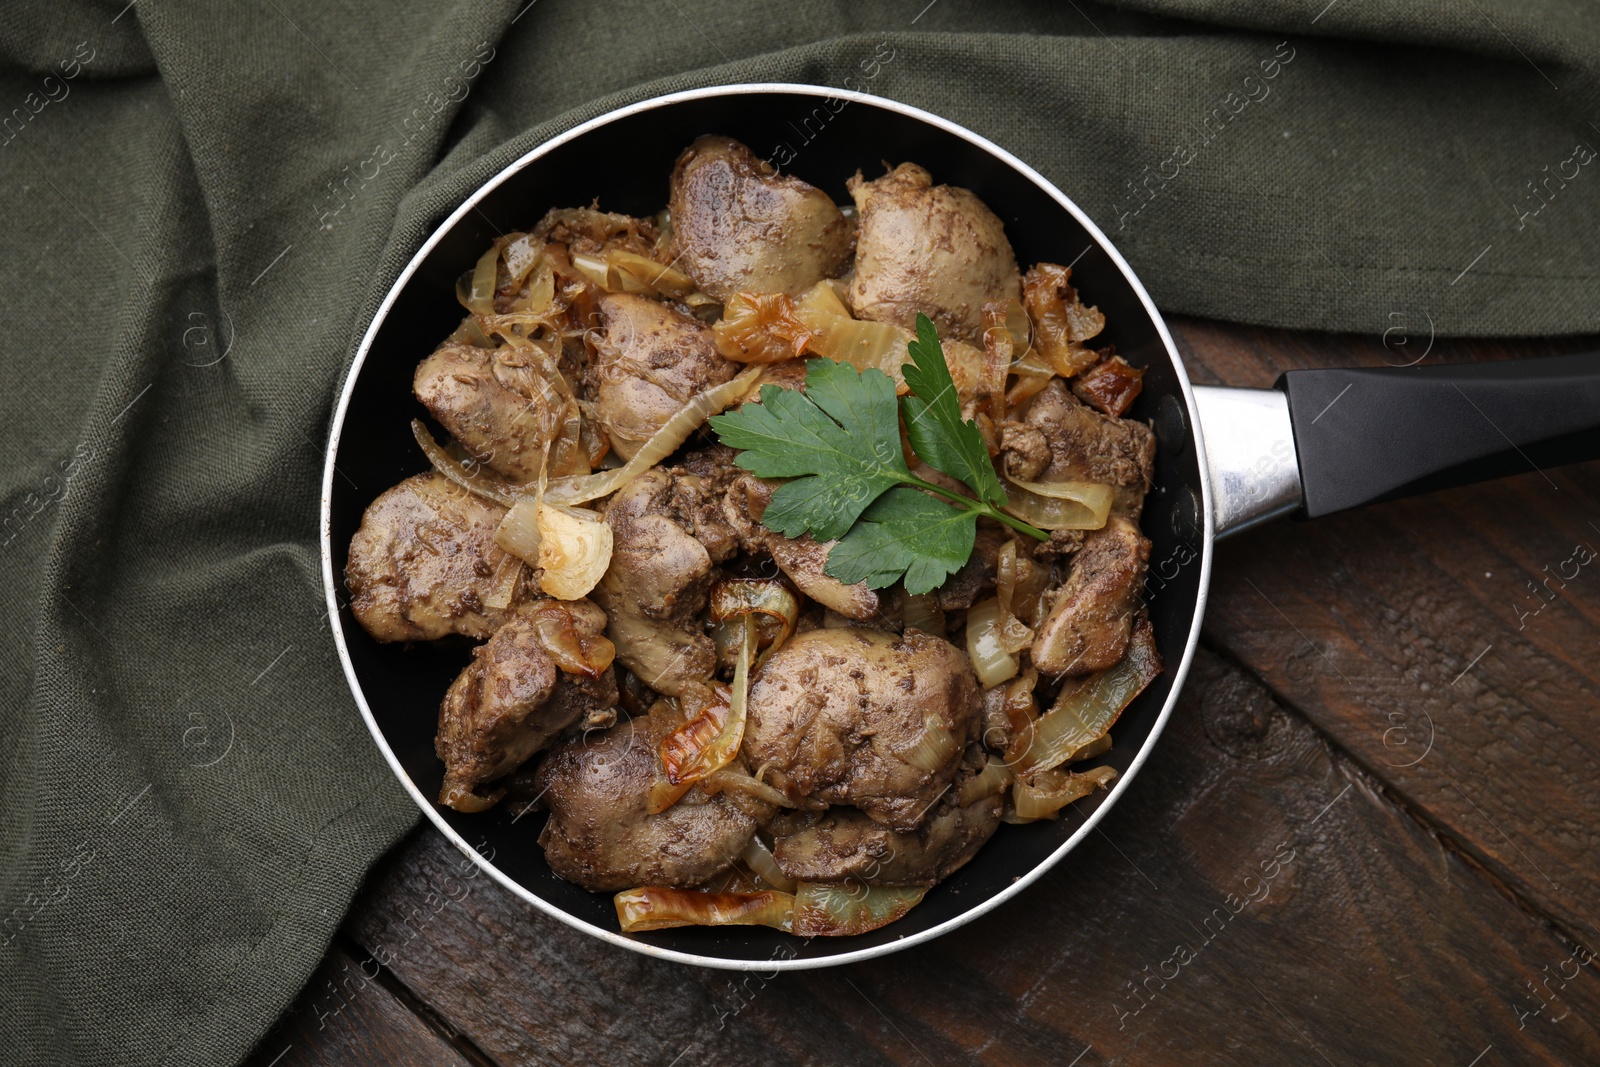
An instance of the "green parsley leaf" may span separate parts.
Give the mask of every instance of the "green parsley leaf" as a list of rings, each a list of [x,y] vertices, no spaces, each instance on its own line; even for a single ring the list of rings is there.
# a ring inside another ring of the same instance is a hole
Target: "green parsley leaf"
[[[791,478],[776,490],[763,516],[762,524],[792,538],[809,531],[818,542],[841,538],[870,503],[888,489],[911,479],[900,444],[894,382],[875,368],[862,373],[849,365],[821,359],[808,362],[805,393],[770,385],[762,387],[760,405],[746,404],[736,411],[709,419],[723,444],[742,450],[736,462],[759,477]]]
[[[840,581],[882,589],[902,579],[912,595],[935,590],[971,556],[978,516],[988,516],[1044,541],[1049,535],[1000,510],[1007,498],[975,423],[961,420],[959,400],[933,323],[919,314],[917,341],[909,343],[905,378],[912,395],[896,400],[894,381],[875,368],[860,372],[850,365],[820,358],[808,361],[805,392],[764,385],[760,402],[708,420],[722,443],[740,451],[736,463],[761,478],[788,479],[776,489],[762,517],[763,525],[791,538],[808,533],[819,542],[834,541],[824,572]],[[899,424],[903,413],[911,446],[925,463],[966,484],[978,495],[976,500],[910,474],[902,449]]]
[[[865,581],[869,588],[884,588],[904,575],[906,591],[915,596],[938,588],[969,559],[975,543],[976,510],[957,508],[916,489],[897,487],[883,494],[863,514],[860,521],[830,550],[826,572],[845,583]]]
[[[1003,507],[1008,500],[976,423],[961,419],[959,398],[933,323],[925,314],[916,315],[917,340],[907,345],[913,364],[904,366],[903,375],[913,394],[901,399],[908,439],[917,455],[931,466],[967,484],[983,501]]]

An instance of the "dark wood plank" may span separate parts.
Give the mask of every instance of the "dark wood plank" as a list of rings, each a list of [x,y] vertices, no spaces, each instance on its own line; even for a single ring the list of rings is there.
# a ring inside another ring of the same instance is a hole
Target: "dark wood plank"
[[[742,1005],[767,999],[782,980],[678,967],[604,945],[542,915],[490,881],[426,825],[374,873],[370,892],[357,906],[345,929],[370,950],[385,956],[397,977],[493,1058],[503,1063],[667,1064],[675,1061],[704,1063],[714,1047],[719,1058],[746,1063],[806,1062],[774,1057],[767,1036],[752,1027]],[[878,1063],[870,1045],[843,1027],[821,1027],[796,1035],[816,1062]],[[811,1012],[826,1015],[813,1002]]]
[[[1600,833],[1600,558],[1580,566],[1576,545],[1600,554],[1600,464],[1585,464],[1379,505],[1311,522],[1270,524],[1221,544],[1206,633],[1414,805],[1466,845],[1472,856],[1578,937],[1599,936],[1600,866],[1593,861]],[[1289,367],[1403,362],[1377,338],[1319,336],[1181,321],[1176,334],[1197,379],[1264,386]],[[1550,341],[1438,343],[1428,359],[1505,358],[1600,347],[1600,340],[1579,338]]]
[[[1091,841],[1015,902],[938,942],[863,965],[763,978],[661,963],[604,945],[548,919],[470,871],[448,844],[424,827],[378,870],[345,929],[388,960],[396,977],[498,1063],[717,1064],[1000,1064],[1335,1063],[1571,1063],[1600,1061],[1600,985],[1583,950],[1506,895],[1455,848],[1390,801],[1382,784],[1328,746],[1326,739],[1232,663],[1204,650],[1169,731],[1135,788]]]
[[[364,952],[352,954],[336,943],[298,999],[259,1044],[247,1061],[248,1067],[320,1067],[324,1065],[378,1064],[406,1067],[470,1067],[471,1063],[413,1012],[386,987],[379,963]]]

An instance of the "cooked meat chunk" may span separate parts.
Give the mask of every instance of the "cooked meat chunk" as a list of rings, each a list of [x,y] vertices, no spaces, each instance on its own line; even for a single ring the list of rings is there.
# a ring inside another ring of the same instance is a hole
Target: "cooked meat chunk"
[[[662,695],[679,695],[692,686],[705,683],[716,667],[716,649],[710,638],[669,621],[656,619],[624,609],[608,610],[610,621],[606,632],[618,648],[618,660],[637,674],[646,685]],[[600,586],[592,594],[596,600],[615,604],[621,601],[602,594]]]
[[[979,522],[973,551],[967,562],[934,593],[937,607],[942,611],[965,610],[985,597],[996,586],[998,558],[1002,547],[1010,539],[1010,535],[998,527],[987,522]]]
[[[1076,399],[1061,379],[1055,379],[1034,398],[1023,423],[1007,422],[1002,429],[1002,458],[1007,475],[1023,480],[1068,481],[1090,481],[1117,486],[1112,512],[1136,519],[1142,510],[1143,498],[1152,481],[1155,446],[1154,433],[1144,423],[1101,415]],[[1041,435],[1049,450],[1049,464],[1038,468],[1037,440]]]
[[[771,498],[775,486],[742,471],[724,495],[724,513],[730,527],[737,532],[746,551],[769,555],[778,567],[804,595],[847,618],[865,622],[880,617],[882,606],[880,594],[868,588],[864,582],[847,584],[825,573],[827,558],[835,542],[818,543],[808,534],[792,540],[761,525],[759,520]]]
[[[569,724],[533,714],[546,705],[555,689],[558,671],[540,643],[531,621],[514,619],[497,630],[494,636],[474,650],[472,662],[458,675],[441,704],[435,750],[447,767],[439,802],[475,810],[488,805],[461,794],[471,794],[475,787],[511,772]]]
[[[945,185],[934,186],[928,170],[907,162],[876,181],[865,181],[859,171],[847,184],[859,212],[859,230],[854,275],[849,292],[850,304],[859,318],[891,322],[914,330],[917,312],[929,315],[943,338],[981,344],[981,310],[984,303],[1021,298],[1021,282],[1016,260],[1000,219],[970,190]]]
[[[815,630],[792,637],[762,668],[751,687],[743,752],[756,774],[797,802],[806,798],[858,807],[877,821],[896,830],[915,831],[934,802],[948,789],[960,764],[963,747],[978,735],[980,710],[979,689],[967,657],[943,639],[912,630],[904,636],[856,627]],[[923,744],[928,723],[953,735],[947,758],[931,771],[906,762],[908,753],[926,759],[939,746]]]
[[[1010,684],[1000,684],[983,691],[981,716],[982,730],[981,738],[984,745],[995,752],[1008,752],[1019,732],[1019,716],[1014,714],[1009,706]]]
[[[473,660],[453,682],[441,706],[435,749],[447,767],[439,802],[464,811],[481,811],[499,798],[478,793],[478,787],[505,777],[567,728],[579,724],[592,728],[613,723],[618,695],[609,642],[602,635],[607,620],[601,611],[587,600],[564,602],[542,600],[514,616],[473,652]]]
[[[852,225],[826,193],[792,176],[781,176],[740,142],[725,137],[704,136],[695,141],[679,158],[671,178],[669,206],[672,220],[673,255],[704,292],[725,303],[735,292],[781,292],[796,297],[823,278],[836,277],[848,269],[854,234]]]
[[[725,499],[729,487],[746,473],[733,462],[737,452],[720,444],[692,452],[685,456],[681,465],[667,470],[672,480],[671,508],[680,521],[705,546],[713,562],[722,562],[734,556],[742,546],[740,532],[730,524]]]
[[[416,397],[457,441],[487,466],[519,482],[534,481],[538,476],[544,442],[553,437],[551,402],[556,395],[548,388],[533,396],[520,370],[505,366],[495,353],[470,345],[446,343],[423,360],[417,367],[413,386]]]
[[[632,672],[623,667],[617,671],[619,694],[619,708],[631,716],[647,714],[650,708],[656,701],[658,695]]]
[[[1110,668],[1125,655],[1150,549],[1150,542],[1141,535],[1136,523],[1112,514],[1104,528],[1088,534],[1080,551],[1074,556],[1066,583],[1054,595],[1053,605],[1032,646],[1032,661],[1041,673],[1054,676],[1087,674]]]
[[[367,508],[361,525],[352,540],[345,575],[353,612],[369,634],[379,641],[431,640],[453,633],[486,639],[531,592],[521,561],[499,548],[491,539],[506,510],[458,487],[443,476],[432,472],[411,477],[382,494]],[[487,607],[490,601],[509,598],[506,608]]]
[[[651,688],[662,694],[681,695],[685,687],[706,682],[716,667],[715,647],[697,616],[706,609],[714,560],[673,505],[673,479],[669,473],[654,468],[638,477],[611,499],[605,517],[615,536],[610,567],[591,595],[609,617],[608,635],[617,647],[618,660]]]
[[[647,813],[647,794],[658,773],[658,757],[644,719],[632,719],[603,732],[559,743],[543,757],[534,784],[551,815],[539,839],[552,870],[561,877],[593,891],[614,891],[640,886],[695,887],[733,864],[754,833],[763,812],[753,802],[724,793],[711,798],[695,787],[669,808],[655,816]]]
[[[617,454],[630,459],[647,439],[696,394],[732,379],[739,368],[718,354],[709,328],[671,307],[642,296],[620,293],[605,295],[598,304],[602,327],[596,343],[598,359],[594,367],[596,415]]]
[[[788,836],[776,838],[773,851],[778,864],[785,874],[799,881],[834,882],[856,879],[871,885],[904,886],[910,885],[933,886],[965,864],[998,829],[1003,802],[1001,795],[990,795],[963,808],[946,794],[919,829],[908,833],[892,830],[854,808],[834,807],[810,826]]]
[[[1045,564],[1069,556],[1080,549],[1085,538],[1086,530],[1057,530],[1051,532],[1049,540],[1033,544],[1031,554],[1035,560]]]
[[[1072,390],[1079,399],[1110,416],[1121,417],[1142,392],[1143,369],[1133,367],[1114,352],[1114,347],[1112,353],[1100,363],[1073,380]]]
[[[1008,420],[1001,423],[1000,440],[1007,472],[1011,477],[1024,481],[1037,481],[1051,463],[1052,457],[1049,440],[1041,429],[1029,423]]]
[[[756,390],[769,384],[783,388],[804,392],[805,379],[807,371],[807,359],[794,359],[778,363],[765,365],[755,384]]]
[[[795,540],[760,528],[766,535],[762,540],[773,561],[804,595],[847,618],[864,622],[877,618],[881,612],[881,598],[879,593],[868,588],[864,582],[848,584],[825,573],[826,563],[836,541],[818,543],[808,533]]]

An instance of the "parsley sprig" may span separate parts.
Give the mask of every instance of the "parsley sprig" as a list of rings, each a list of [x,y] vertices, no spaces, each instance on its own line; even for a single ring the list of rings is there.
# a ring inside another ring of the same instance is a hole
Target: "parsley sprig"
[[[959,399],[935,328],[926,315],[917,315],[917,339],[906,346],[912,362],[902,369],[911,394],[897,400],[894,381],[875,368],[860,372],[850,365],[819,358],[808,362],[805,393],[764,385],[760,403],[709,420],[722,443],[740,451],[736,463],[759,477],[788,479],[776,489],[761,519],[765,526],[791,538],[810,533],[817,541],[839,541],[830,553],[825,572],[841,581],[882,589],[903,578],[908,593],[921,594],[937,588],[972,555],[977,519],[986,515],[1042,541],[1048,534],[1000,510],[1008,499],[976,424],[961,418]],[[911,474],[900,441],[900,417],[913,450],[928,465],[965,484],[975,496],[957,493]]]

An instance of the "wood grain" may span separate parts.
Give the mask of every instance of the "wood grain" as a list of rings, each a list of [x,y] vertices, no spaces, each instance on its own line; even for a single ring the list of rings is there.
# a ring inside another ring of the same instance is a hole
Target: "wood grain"
[[[247,1062],[248,1067],[320,1067],[324,1065],[383,1064],[398,1067],[470,1067],[472,1062],[464,1058],[387,988],[378,963],[364,952],[353,954],[335,944],[296,1002],[260,1042]]]
[[[1207,624],[1208,639],[1226,649],[1417,809],[1464,843],[1474,857],[1576,937],[1600,936],[1600,867],[1592,859],[1600,842],[1600,672],[1600,558],[1580,567],[1578,544],[1600,554],[1600,464],[1589,463],[1378,505],[1308,523],[1269,524],[1220,545]],[[1375,340],[1256,331],[1185,320],[1176,335],[1197,375],[1239,384],[1266,384],[1288,366],[1366,364],[1401,360]],[[1539,354],[1599,348],[1600,340],[1579,338],[1545,342],[1437,344],[1429,360]]]
[[[429,829],[421,830],[379,874],[347,927],[362,945],[388,954],[396,976],[499,1063],[715,1064],[1038,1063],[1131,1064],[1210,1063],[1319,1062],[1319,1052],[1335,1063],[1467,1063],[1488,1047],[1502,1049],[1502,1062],[1593,1063],[1599,1055],[1600,982],[1549,926],[1508,900],[1453,850],[1389,801],[1380,784],[1346,761],[1243,671],[1203,650],[1187,695],[1141,780],[1089,844],[1021,898],[941,941],[863,965],[765,978],[693,969],[639,957],[570,931],[480,878],[460,905],[437,902],[465,892],[460,856]],[[1551,1008],[1522,1020],[1538,1003],[1524,985],[1558,974],[1564,962],[1572,980],[1550,979]]]

